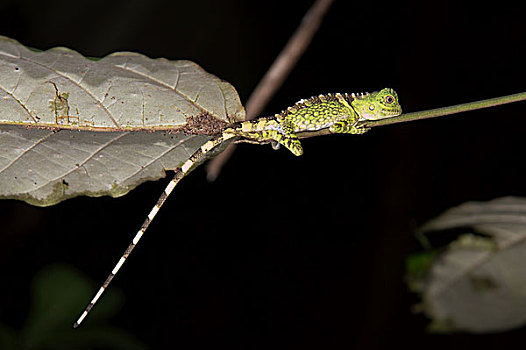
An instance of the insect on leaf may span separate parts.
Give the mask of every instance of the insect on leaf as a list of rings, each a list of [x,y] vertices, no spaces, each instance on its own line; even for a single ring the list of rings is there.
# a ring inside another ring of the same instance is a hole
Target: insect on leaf
[[[16,198],[38,206],[53,205],[65,199],[80,195],[99,196],[103,195],[122,196],[142,182],[163,177],[166,170],[172,170],[183,164],[193,152],[227,125],[245,119],[245,113],[235,89],[228,83],[206,72],[193,62],[152,59],[136,53],[116,53],[98,60],[90,60],[76,52],[65,48],[56,48],[41,52],[32,51],[12,39],[0,37],[0,186],[0,198]]]
[[[526,323],[526,274],[524,268],[526,264],[526,199],[513,197],[505,197],[486,202],[469,202],[451,209],[425,225],[422,230],[428,233],[433,231],[438,235],[448,230],[459,230],[463,232],[458,239],[449,244],[445,252],[436,257],[431,265],[420,291],[423,301],[424,312],[433,319],[431,329],[439,332],[466,331],[477,333],[502,331],[518,327]]]

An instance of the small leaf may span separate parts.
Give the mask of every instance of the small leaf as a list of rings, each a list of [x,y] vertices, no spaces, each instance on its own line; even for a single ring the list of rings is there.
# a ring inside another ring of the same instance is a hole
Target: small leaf
[[[89,291],[95,288],[81,273],[65,265],[52,265],[44,268],[36,275],[32,285],[32,307],[24,331],[24,339],[39,342],[58,331],[66,331],[71,329],[72,320],[82,307],[85,301],[90,295]],[[93,313],[93,319],[109,318],[115,314],[120,307],[122,296],[115,295],[120,293],[114,289],[109,292],[107,297]]]
[[[437,235],[444,230],[457,229],[465,231],[457,239],[447,246],[444,252],[434,259],[421,290],[424,312],[432,319],[431,330],[439,332],[464,331],[477,333],[502,331],[519,327],[526,324],[526,274],[524,268],[526,264],[526,199],[510,197],[506,197],[487,202],[470,202],[451,209],[425,225],[422,230],[428,233],[433,230]]]
[[[10,328],[2,324],[0,324],[0,349],[5,350],[13,350],[18,349],[20,348],[18,338],[16,332]]]
[[[88,329],[72,329],[72,323],[79,312],[85,305],[85,301],[90,297],[95,285],[84,277],[81,273],[66,265],[57,265],[46,266],[38,273],[33,282],[32,289],[32,301],[30,313],[25,326],[21,333],[22,347],[29,349],[45,348],[54,349],[75,349],[99,347],[110,349],[140,349],[145,348],[134,336],[122,330],[107,327],[107,320],[115,314],[121,308],[123,296],[116,288],[112,288],[98,306],[90,315],[92,326]]]
[[[410,290],[414,292],[421,292],[424,286],[425,277],[428,273],[432,265],[433,261],[437,255],[437,251],[431,251],[429,252],[422,252],[413,254],[406,259],[406,269],[407,273],[406,282]]]

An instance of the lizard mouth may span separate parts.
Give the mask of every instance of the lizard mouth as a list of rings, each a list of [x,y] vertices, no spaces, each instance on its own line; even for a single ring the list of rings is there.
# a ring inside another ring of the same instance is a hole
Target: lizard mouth
[[[382,114],[390,116],[396,116],[401,114],[402,112],[402,110],[400,109],[382,109]]]

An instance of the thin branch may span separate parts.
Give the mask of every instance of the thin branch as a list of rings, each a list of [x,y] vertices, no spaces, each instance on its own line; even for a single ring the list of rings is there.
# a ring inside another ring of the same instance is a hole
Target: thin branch
[[[521,93],[467,103],[446,107],[409,113],[398,115],[400,116],[374,121],[365,121],[358,123],[358,126],[373,127],[417,120],[421,120],[431,118],[475,110],[516,102],[525,101],[526,99],[526,92]],[[318,136],[332,134],[328,129],[323,129],[319,131],[298,133],[298,138],[308,138]]]
[[[494,98],[462,104],[446,107],[423,111],[404,114],[396,117],[375,121],[362,122],[364,126],[369,127],[379,126],[424,119],[432,118],[442,116],[491,107],[526,100],[526,92]]]
[[[521,93],[483,100],[428,110],[403,114],[398,116],[374,121],[362,121],[357,124],[358,127],[363,126],[371,128],[373,127],[394,124],[404,122],[427,119],[481,109],[515,102],[526,101],[526,92]],[[298,138],[302,139],[332,134],[328,128],[319,130],[297,133]],[[246,140],[240,139],[236,143],[249,142],[255,144],[266,144],[271,142],[269,141],[265,141],[259,142],[251,140]]]
[[[261,114],[264,108],[288,76],[290,72],[306,49],[312,40],[333,0],[317,0],[307,12],[295,32],[267,72],[258,84],[246,103],[247,120],[253,119]],[[225,151],[209,162],[206,168],[208,181],[213,181],[219,174],[223,166],[234,151],[235,144],[230,144]]]
[[[280,87],[307,48],[318,29],[325,14],[334,0],[317,0],[308,11],[303,18],[299,26],[284,48],[257,86],[251,95],[246,104],[247,119],[253,119],[261,114],[264,108]]]
[[[526,101],[526,92],[494,98],[446,107],[403,114],[395,117],[373,121],[363,121],[358,123],[358,126],[373,127],[426,119],[475,110],[492,107],[515,102]],[[298,133],[297,136],[301,139],[332,134],[328,128],[327,128],[316,131]],[[259,144],[265,144],[271,141],[260,142]],[[257,143],[259,142],[249,141],[252,143]],[[242,139],[237,142],[244,142]]]

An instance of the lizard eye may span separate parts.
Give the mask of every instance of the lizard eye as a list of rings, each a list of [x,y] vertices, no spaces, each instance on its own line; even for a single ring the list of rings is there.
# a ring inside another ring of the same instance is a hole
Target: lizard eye
[[[385,98],[385,102],[388,104],[390,104],[394,102],[394,97],[390,95],[387,95]]]
[[[373,111],[375,108],[375,106],[371,104],[369,107],[369,110]]]

